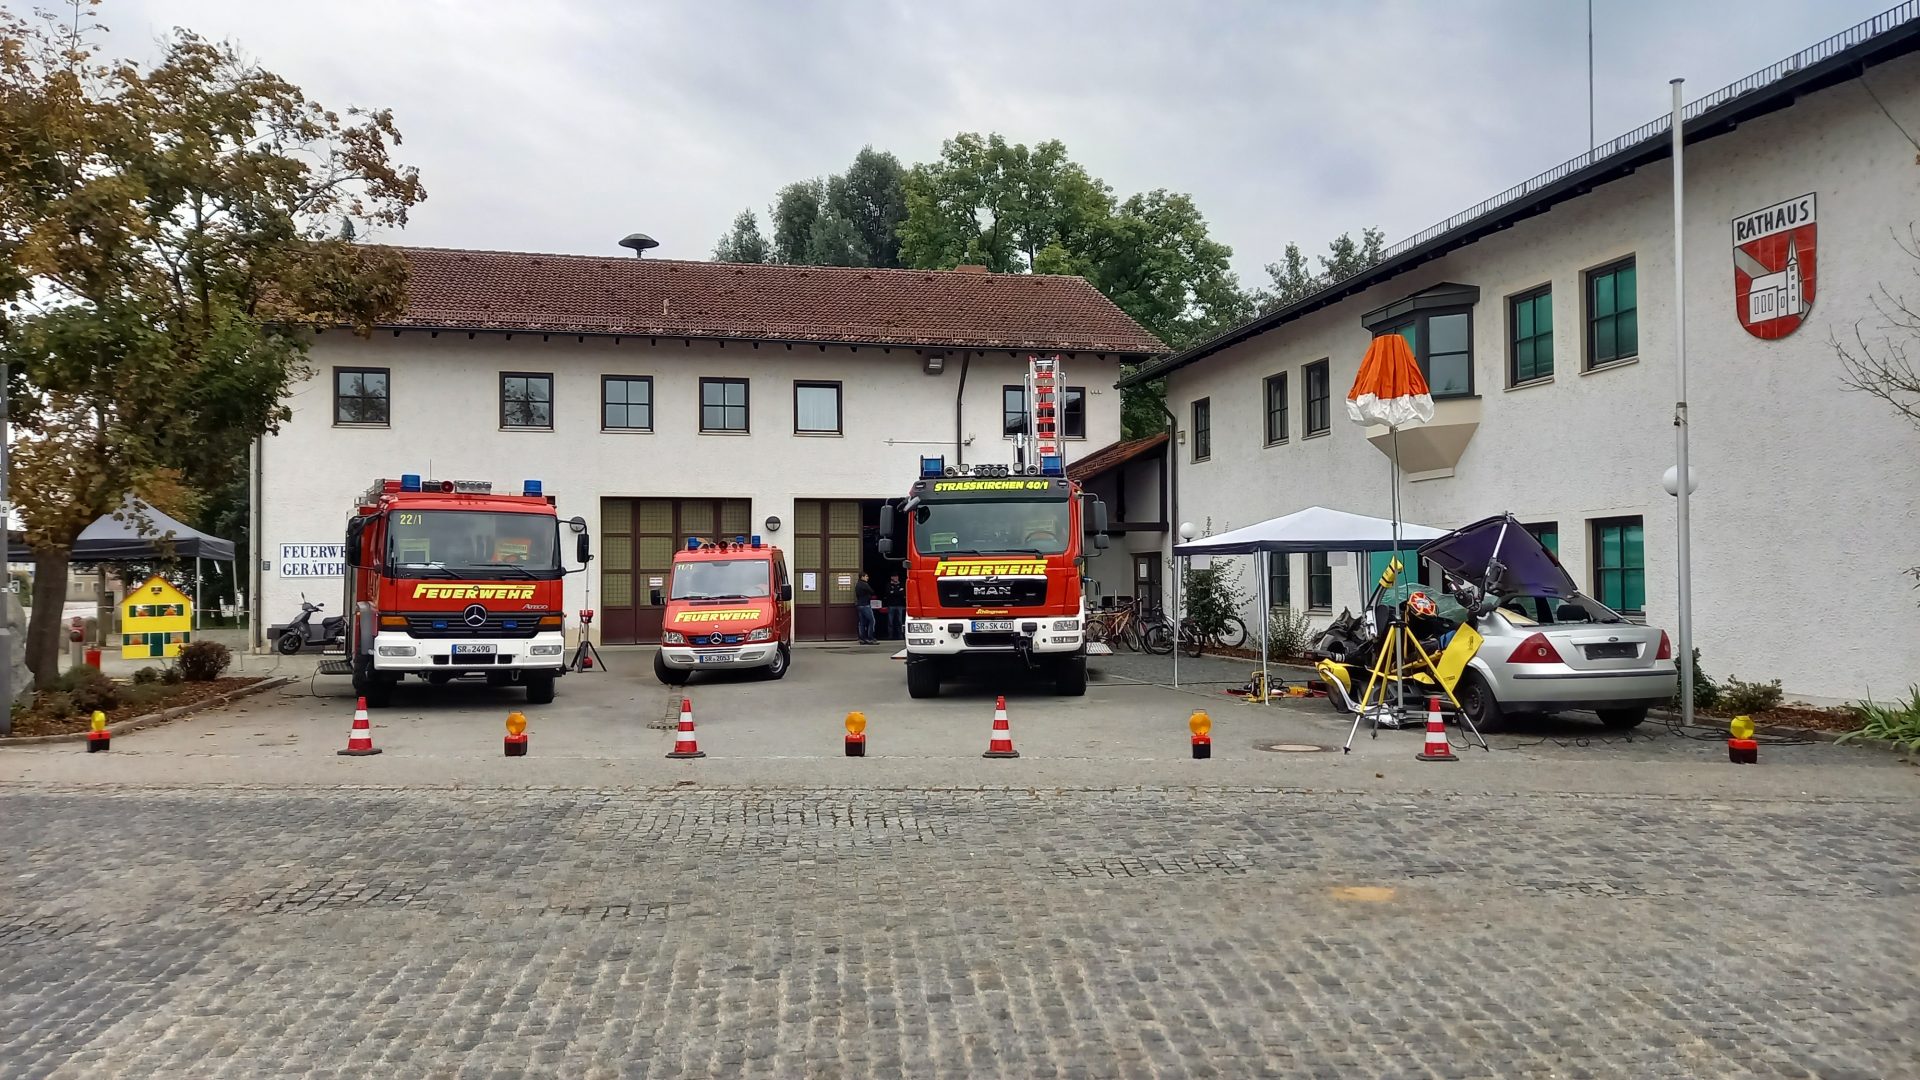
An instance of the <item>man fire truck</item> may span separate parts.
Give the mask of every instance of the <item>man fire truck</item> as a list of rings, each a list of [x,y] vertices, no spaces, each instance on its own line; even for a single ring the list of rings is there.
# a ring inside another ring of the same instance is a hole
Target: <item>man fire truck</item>
[[[564,575],[555,502],[535,479],[526,481],[520,494],[493,494],[490,482],[423,480],[417,473],[376,482],[360,497],[345,534],[347,638],[345,662],[321,669],[352,676],[356,692],[374,709],[388,705],[393,686],[410,673],[438,686],[460,676],[484,675],[491,686],[523,685],[530,704],[552,702],[557,678],[564,672]],[[591,558],[585,520],[576,517],[564,523],[576,534],[576,559],[584,568]]]
[[[908,692],[914,698],[938,697],[942,680],[962,664],[1016,656],[1029,668],[1051,673],[1059,694],[1084,695],[1087,676],[1083,582],[1084,536],[1092,534],[1095,549],[1107,547],[1106,507],[1067,479],[1057,431],[1063,385],[1058,357],[1029,359],[1027,431],[1017,437],[1015,465],[948,466],[942,457],[922,457],[921,472],[900,512],[907,532],[901,544],[892,505],[883,507],[879,527],[882,555],[906,560],[906,659]]]

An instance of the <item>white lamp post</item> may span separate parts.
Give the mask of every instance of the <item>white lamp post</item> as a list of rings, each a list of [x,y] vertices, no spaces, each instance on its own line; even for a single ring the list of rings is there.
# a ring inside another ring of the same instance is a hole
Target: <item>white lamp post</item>
[[[1187,557],[1183,555],[1176,565],[1176,577],[1172,593],[1174,611],[1172,616],[1173,658],[1173,686],[1178,689],[1178,661],[1180,650],[1181,610],[1181,598]],[[1177,530],[1181,542],[1189,542],[1198,535],[1198,528],[1191,522],[1182,522]]]

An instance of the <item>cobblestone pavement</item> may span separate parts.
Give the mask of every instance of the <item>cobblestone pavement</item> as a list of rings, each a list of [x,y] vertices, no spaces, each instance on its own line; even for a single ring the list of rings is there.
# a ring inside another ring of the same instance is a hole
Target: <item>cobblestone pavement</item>
[[[0,807],[14,840],[0,851],[0,1072],[9,1077],[840,1076],[1896,1077],[1920,1074],[1920,809],[1911,799],[1321,794],[1240,788],[877,791],[690,787],[592,791],[91,787],[0,785]]]

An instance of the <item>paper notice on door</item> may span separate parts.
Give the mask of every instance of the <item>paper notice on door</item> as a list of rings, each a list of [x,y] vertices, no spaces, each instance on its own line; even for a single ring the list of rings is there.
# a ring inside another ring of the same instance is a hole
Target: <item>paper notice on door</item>
[[[664,586],[664,578],[661,576],[649,576],[649,588],[656,588]]]
[[[806,592],[818,591],[817,573],[813,572],[803,572],[801,576],[801,591]]]
[[[852,576],[848,574],[843,574],[838,576],[838,585],[842,587],[850,587],[852,584]]]

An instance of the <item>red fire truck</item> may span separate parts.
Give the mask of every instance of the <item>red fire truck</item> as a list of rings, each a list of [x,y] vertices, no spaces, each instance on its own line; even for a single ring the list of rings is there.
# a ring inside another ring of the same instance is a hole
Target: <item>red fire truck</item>
[[[879,530],[882,555],[906,561],[906,659],[908,692],[914,698],[938,697],[942,680],[965,664],[1017,656],[1028,668],[1050,672],[1061,695],[1085,694],[1087,650],[1082,574],[1088,535],[1095,550],[1107,547],[1106,506],[1066,478],[1056,427],[1061,384],[1058,358],[1031,358],[1028,373],[1029,429],[1016,440],[1016,465],[947,466],[943,457],[922,457],[921,474],[897,516],[891,504],[882,508]],[[905,537],[897,535],[904,517]]]
[[[717,541],[689,537],[685,548],[674,553],[661,642],[654,661],[655,676],[666,685],[685,685],[694,671],[757,669],[766,679],[782,679],[790,667],[793,636],[793,593],[783,552],[757,535]]]
[[[550,703],[565,665],[563,578],[570,570],[561,562],[560,529],[553,496],[544,495],[540,481],[526,481],[520,494],[494,494],[490,482],[424,480],[415,473],[376,482],[360,497],[345,534],[347,638],[345,660],[337,663],[372,708],[387,706],[393,687],[410,673],[438,686],[460,676],[485,676],[490,685],[524,685],[529,703]],[[585,520],[576,517],[564,523],[576,536],[575,558],[583,570],[591,558]]]

